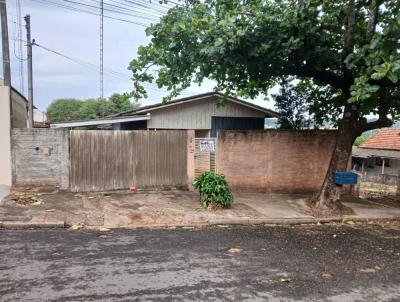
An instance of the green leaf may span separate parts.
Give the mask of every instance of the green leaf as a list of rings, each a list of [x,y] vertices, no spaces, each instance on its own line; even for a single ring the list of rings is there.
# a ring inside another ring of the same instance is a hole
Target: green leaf
[[[398,79],[398,75],[392,72],[389,72],[387,76],[390,81],[394,83],[397,83]]]

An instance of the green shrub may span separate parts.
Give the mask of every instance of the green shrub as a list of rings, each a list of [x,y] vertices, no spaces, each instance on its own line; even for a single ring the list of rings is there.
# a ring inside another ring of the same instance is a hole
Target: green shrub
[[[233,202],[233,196],[230,191],[226,180],[225,176],[217,174],[213,172],[205,172],[194,180],[193,184],[194,188],[199,190],[201,202],[203,207],[207,207],[211,204],[214,204],[218,206],[223,208],[230,207]]]

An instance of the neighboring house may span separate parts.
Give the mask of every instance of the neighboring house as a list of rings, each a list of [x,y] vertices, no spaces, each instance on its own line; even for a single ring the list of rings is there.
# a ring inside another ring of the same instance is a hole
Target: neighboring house
[[[13,128],[27,128],[28,112],[28,100],[18,91],[14,88],[12,87],[11,91],[12,105],[12,124]],[[0,85],[3,86],[4,84],[3,79],[0,79]]]
[[[384,128],[369,138],[362,144],[358,147],[353,147],[352,160],[353,166],[363,174],[364,180],[371,181],[376,181],[394,184],[395,185],[400,172],[400,129],[396,128]]]
[[[279,116],[276,112],[239,99],[234,97],[228,97],[223,106],[219,106],[218,103],[223,95],[215,92],[210,92],[202,94],[175,100],[167,103],[163,103],[142,107],[129,112],[119,114],[119,116],[136,116],[147,115],[151,118],[147,120],[136,122],[115,124],[113,129],[119,129],[123,130],[132,129],[153,129],[157,130],[168,129],[195,129],[195,137],[216,137],[218,129],[241,130],[260,130],[264,129],[265,118],[273,118]]]
[[[239,99],[234,97],[228,97],[223,105],[218,104],[223,95],[215,92],[210,92],[202,94],[179,99],[164,103],[141,107],[132,111],[121,113],[111,117],[96,120],[69,122],[54,124],[49,125],[51,128],[88,126],[111,125],[113,130],[162,130],[166,129],[173,130],[195,130],[195,136],[199,138],[212,137],[216,137],[218,129],[241,130],[260,130],[264,129],[265,118],[274,118],[278,116],[276,112]]]

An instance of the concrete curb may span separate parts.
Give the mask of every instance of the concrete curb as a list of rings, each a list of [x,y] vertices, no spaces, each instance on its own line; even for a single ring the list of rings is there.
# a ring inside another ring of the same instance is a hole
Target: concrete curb
[[[41,228],[65,228],[65,222],[63,221],[56,221],[42,222],[22,221],[4,221],[0,222],[0,228],[5,229],[22,229]]]
[[[385,221],[400,220],[400,217],[373,218],[361,217],[358,218],[354,217],[318,218],[306,217],[301,217],[297,218],[278,218],[260,219],[248,220],[244,219],[220,220],[190,223],[166,224],[137,225],[113,227],[105,226],[110,229],[148,229],[183,228],[193,228],[223,225],[231,226],[238,225],[281,225],[279,226],[292,225],[314,224],[319,223],[345,223],[346,221],[361,222]],[[98,227],[89,227],[89,229],[98,229]]]
[[[155,229],[178,228],[191,228],[212,226],[225,225],[231,226],[238,225],[282,225],[280,226],[291,225],[311,224],[320,223],[344,223],[350,220],[354,222],[371,222],[400,220],[400,217],[374,217],[376,218],[368,217],[350,217],[319,218],[309,217],[287,218],[272,218],[250,219],[222,219],[199,222],[170,224],[166,223],[159,224],[137,225],[121,226],[115,227],[107,226],[100,226],[88,225],[84,227],[85,229],[94,230],[104,227],[111,229]],[[63,221],[37,222],[26,221],[0,221],[0,229],[22,229],[45,228],[68,228],[71,227]]]

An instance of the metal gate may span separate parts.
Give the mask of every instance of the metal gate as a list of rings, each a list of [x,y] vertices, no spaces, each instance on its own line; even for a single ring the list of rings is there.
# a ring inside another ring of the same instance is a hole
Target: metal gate
[[[103,130],[97,131],[89,131],[76,130],[71,131],[70,142],[70,182],[71,190],[76,192],[126,189],[133,185],[138,188],[149,187],[178,186],[187,186],[187,131],[107,131]]]
[[[216,138],[195,138],[195,177],[196,177],[207,171],[216,172],[216,157],[217,147],[216,142],[217,144]]]

